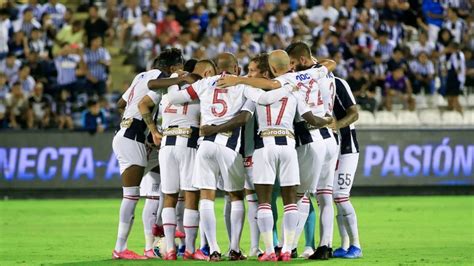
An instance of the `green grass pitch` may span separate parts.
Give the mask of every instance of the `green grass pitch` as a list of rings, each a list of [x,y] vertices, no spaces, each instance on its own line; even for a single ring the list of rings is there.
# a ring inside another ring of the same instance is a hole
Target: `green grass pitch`
[[[307,261],[299,259],[291,262],[277,264],[332,265],[426,265],[430,264],[445,265],[474,265],[474,196],[437,196],[435,197],[354,197],[353,202],[358,213],[361,242],[363,246],[364,258],[356,260],[335,259],[328,261]],[[184,262],[180,260],[173,262],[157,260],[139,261],[111,261],[111,253],[114,246],[117,229],[120,199],[110,200],[98,200],[12,200],[0,201],[0,265],[8,265],[21,264],[25,265],[56,264],[90,265],[203,265],[208,262]],[[144,201],[141,200],[137,209],[135,223],[129,241],[129,248],[138,252],[142,252],[144,243],[141,220],[141,211]],[[219,199],[216,204],[219,244],[222,250],[226,250],[228,243],[223,221],[222,208],[223,200]],[[242,238],[242,247],[248,252],[249,244],[248,228],[246,224]],[[254,257],[248,261],[238,262],[223,262],[220,264],[260,265]],[[336,247],[340,243],[336,229],[334,241]],[[299,250],[302,251],[303,241],[301,241]],[[263,263],[267,265],[276,263]]]

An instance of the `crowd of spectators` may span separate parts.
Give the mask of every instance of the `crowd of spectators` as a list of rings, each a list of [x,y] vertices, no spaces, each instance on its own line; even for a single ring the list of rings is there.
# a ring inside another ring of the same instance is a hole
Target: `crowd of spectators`
[[[0,8],[0,128],[53,128],[68,129],[79,128],[92,132],[100,132],[115,123],[118,116],[112,105],[117,97],[111,97],[110,69],[112,57],[106,47],[111,45],[120,47],[121,54],[126,55],[125,64],[133,65],[137,73],[146,70],[151,60],[164,49],[174,47],[182,49],[185,59],[215,58],[219,52],[230,52],[236,55],[244,69],[252,57],[261,52],[284,48],[293,41],[306,41],[317,58],[333,58],[338,64],[335,74],[347,80],[362,109],[373,112],[380,109],[391,110],[397,105],[409,110],[434,105],[432,96],[439,94],[447,98],[449,109],[463,112],[458,97],[474,86],[474,21],[470,0],[246,0],[221,0],[207,1],[177,0],[123,0],[81,1],[78,10],[73,10],[56,0],[28,0],[25,5],[9,0]],[[77,20],[75,12],[85,12],[86,20]]]

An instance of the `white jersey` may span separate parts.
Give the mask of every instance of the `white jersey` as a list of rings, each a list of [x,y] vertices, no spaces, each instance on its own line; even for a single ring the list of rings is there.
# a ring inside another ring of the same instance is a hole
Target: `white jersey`
[[[199,127],[200,117],[200,105],[199,101],[193,101],[188,103],[180,104],[171,104],[169,101],[168,96],[166,93],[162,98],[161,102],[162,108],[162,128],[165,129],[171,126],[186,127]],[[176,91],[180,90],[179,86],[175,85],[168,88],[168,92],[172,91]],[[189,85],[181,87],[182,90],[186,90]]]
[[[322,92],[319,83],[321,79],[325,77],[328,73],[327,67],[316,65],[308,69],[297,72],[293,72],[287,73],[276,78],[281,84],[289,83],[294,86],[298,87],[298,91],[300,95],[304,100],[307,105],[315,116],[323,117],[325,113],[324,103],[322,97]],[[297,121],[301,121],[303,119],[301,117],[297,117]]]
[[[295,117],[298,111],[300,116],[310,110],[306,104],[296,92],[293,93],[289,93],[278,101],[272,104],[268,105],[257,105],[256,109],[258,121],[259,133],[266,129],[285,129],[289,130],[293,132],[293,126]]]
[[[122,99],[126,101],[126,105],[124,113],[122,118],[134,118],[142,120],[141,114],[138,108],[138,105],[142,98],[147,95],[150,91],[148,87],[148,81],[158,78],[162,73],[160,70],[154,69],[149,71],[140,73],[135,77],[127,91],[122,95]]]
[[[332,114],[333,113],[336,90],[335,78],[332,72],[330,73],[329,73],[323,78],[319,81],[319,85],[321,92],[321,96],[326,114]]]

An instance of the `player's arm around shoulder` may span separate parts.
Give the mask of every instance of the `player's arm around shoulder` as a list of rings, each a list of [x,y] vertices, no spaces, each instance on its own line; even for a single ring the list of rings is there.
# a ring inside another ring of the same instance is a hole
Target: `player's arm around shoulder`
[[[253,78],[231,75],[227,75],[220,77],[217,83],[218,88],[219,87],[227,87],[239,85],[239,84],[246,85],[265,90],[270,90],[277,89],[281,87],[281,83],[279,81],[275,80],[271,80],[263,78]]]

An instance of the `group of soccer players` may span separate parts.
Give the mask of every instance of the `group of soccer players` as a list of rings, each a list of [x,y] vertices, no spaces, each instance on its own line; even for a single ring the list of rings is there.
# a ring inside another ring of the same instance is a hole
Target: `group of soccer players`
[[[138,74],[117,104],[123,111],[123,119],[113,141],[113,148],[119,163],[123,186],[123,192],[117,240],[113,255],[114,259],[146,259],[161,256],[165,260],[176,260],[179,254],[185,259],[221,261],[221,250],[217,242],[214,203],[217,189],[226,192],[225,216],[229,242],[228,256],[230,260],[246,260],[239,246],[245,217],[244,197],[248,204],[248,220],[251,238],[250,256],[257,256],[260,261],[289,261],[295,257],[298,241],[305,227],[307,243],[303,256],[310,259],[327,259],[333,257],[356,258],[363,256],[359,241],[356,215],[349,197],[357,165],[359,148],[353,123],[358,117],[356,103],[347,82],[330,73],[336,66],[333,60],[315,60],[305,42],[292,43],[287,49],[258,55],[250,61],[247,76],[239,76],[240,70],[236,57],[229,53],[219,54],[216,61],[206,60],[184,62],[180,50],[174,48],[163,51],[153,63],[152,70]],[[142,178],[148,183],[143,218],[146,244],[143,256],[127,249],[127,239],[133,223],[135,207],[139,198]],[[276,213],[274,191],[280,192],[284,206],[280,239],[276,233]],[[315,221],[307,217],[315,214],[309,198],[315,194],[319,207],[319,245],[315,250],[314,243]],[[332,251],[334,213],[333,201],[337,208],[337,221],[341,239],[341,247]],[[160,256],[153,246],[157,235],[165,235]],[[198,228],[200,232],[201,248],[195,248]],[[259,248],[260,237],[265,245],[263,253]],[[176,247],[175,237],[180,241]]]

